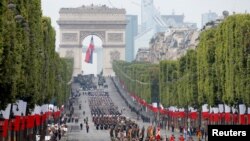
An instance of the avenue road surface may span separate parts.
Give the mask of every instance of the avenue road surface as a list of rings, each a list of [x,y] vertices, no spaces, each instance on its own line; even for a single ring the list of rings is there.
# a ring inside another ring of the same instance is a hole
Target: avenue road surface
[[[67,136],[64,137],[60,140],[65,141],[110,141],[111,139],[110,140],[109,130],[96,130],[96,129],[92,121],[92,118],[90,110],[88,103],[88,95],[83,95],[82,93],[78,99],[78,103],[74,103],[74,113],[78,115],[79,115],[79,122],[77,123],[67,123],[68,127],[69,125]],[[150,123],[143,123],[141,119],[137,120],[137,115],[130,110],[125,103],[117,91],[111,79],[110,78],[106,78],[106,82],[108,85],[108,91],[111,98],[115,105],[117,105],[119,109],[119,111],[124,108],[126,109],[122,111],[122,115],[129,118],[134,121],[136,121],[140,127],[140,129],[144,126],[146,130]],[[172,132],[161,129],[161,136],[165,138],[167,134],[168,138],[172,133]],[[83,119],[87,117],[88,117],[89,129],[89,133],[86,132],[86,128]],[[84,130],[80,130],[80,123],[84,124],[83,129]],[[175,137],[179,137],[179,133],[175,132]],[[79,104],[81,104],[81,111],[79,108]],[[83,115],[83,111],[85,111],[85,115]]]

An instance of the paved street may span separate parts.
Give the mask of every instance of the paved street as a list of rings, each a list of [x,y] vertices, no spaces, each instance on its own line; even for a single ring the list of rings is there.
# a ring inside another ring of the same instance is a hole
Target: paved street
[[[77,123],[72,123],[68,124],[69,126],[69,130],[68,135],[66,138],[62,138],[66,141],[108,141],[110,140],[108,130],[96,130],[92,121],[91,120],[91,115],[90,110],[88,104],[87,95],[81,95],[79,98],[79,103],[76,105],[74,105],[75,113],[78,113],[79,115],[79,122]],[[89,121],[89,133],[86,132],[86,128],[87,127],[83,126],[83,130],[80,130],[80,123],[84,123],[83,119],[85,118],[88,117]],[[80,104],[82,105],[82,110],[79,110],[79,108],[78,104]],[[83,111],[85,111],[85,116],[83,115]]]
[[[62,139],[64,141],[110,141],[109,132],[109,130],[96,130],[96,129],[92,121],[91,113],[88,104],[87,95],[81,95],[78,100],[78,103],[75,103],[74,108],[75,110],[75,114],[79,115],[79,122],[77,123],[67,123],[69,126],[69,130],[67,136]],[[108,88],[109,93],[111,98],[114,103],[114,104],[118,106],[120,111],[122,108],[126,108],[125,109],[122,114],[126,117],[130,118],[132,120],[137,122],[140,127],[140,129],[143,125],[146,129],[150,123],[143,123],[142,120],[137,120],[137,116],[136,114],[131,112],[131,111],[126,105],[124,101],[120,96],[117,91],[111,79],[107,78],[106,80],[109,87]],[[86,132],[86,128],[84,124],[83,129],[84,130],[80,130],[80,123],[84,123],[83,119],[87,117],[88,117],[89,121],[89,133]],[[166,137],[166,133],[168,137],[172,134],[172,133],[163,129],[161,129],[161,133],[162,137]],[[176,138],[180,135],[177,132],[174,134]],[[81,110],[79,110],[79,104],[83,105]],[[85,111],[85,116],[83,115],[83,111]]]

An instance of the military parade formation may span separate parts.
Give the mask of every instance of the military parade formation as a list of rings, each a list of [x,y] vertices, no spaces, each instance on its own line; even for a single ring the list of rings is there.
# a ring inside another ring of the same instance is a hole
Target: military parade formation
[[[80,84],[80,88],[72,90],[72,99],[70,104],[69,102],[69,107],[68,121],[78,123],[80,124],[80,128],[82,131],[84,126],[86,127],[86,134],[90,134],[89,133],[90,124],[95,127],[90,129],[98,132],[109,133],[110,141],[159,141],[168,139],[169,140],[175,140],[175,136],[169,136],[164,139],[160,132],[160,126],[156,125],[150,124],[150,122],[144,122],[146,121],[144,117],[141,117],[142,122],[146,124],[139,124],[140,118],[135,118],[133,119],[125,116],[127,112],[131,112],[138,116],[138,112],[135,110],[136,108],[129,104],[126,98],[122,96],[120,92],[116,93],[112,93],[111,92],[108,87],[112,88],[112,86],[108,86],[105,79],[110,79],[101,76],[95,77],[92,75],[85,75],[83,76],[79,76],[74,79],[74,82]],[[126,107],[118,107],[112,99],[112,97],[116,94],[124,100]],[[81,120],[78,121],[78,118],[75,113],[74,106],[78,105],[79,110],[82,112],[84,119],[84,125]],[[83,101],[78,101],[82,94],[84,98]],[[85,113],[86,108],[89,108],[89,114]],[[91,115],[90,120],[88,119]],[[81,104],[83,102],[84,106]]]

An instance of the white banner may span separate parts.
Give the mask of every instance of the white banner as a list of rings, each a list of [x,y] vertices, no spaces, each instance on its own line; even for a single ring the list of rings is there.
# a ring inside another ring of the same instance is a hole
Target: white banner
[[[209,112],[208,105],[209,104],[206,104],[202,105],[202,112]]]
[[[54,105],[53,104],[49,104],[49,110],[48,108],[49,112],[52,112],[54,108]]]
[[[233,107],[232,106],[232,111],[233,113],[237,112],[237,109]]]
[[[248,107],[248,114],[250,114],[250,107]]]
[[[49,112],[48,111],[48,107],[49,109],[48,104],[43,104],[45,105],[42,105],[41,109],[43,113]]]
[[[10,115],[11,104],[8,104],[5,110],[1,110],[1,112],[3,116],[4,119],[9,119]]]
[[[218,105],[219,109],[219,113],[224,113],[224,105],[222,104],[220,104]]]
[[[239,107],[239,114],[241,115],[245,114],[246,110],[246,105],[244,104],[240,104]]]
[[[183,108],[179,108],[179,112],[184,112],[186,110]]]
[[[157,103],[155,102],[151,104],[153,105],[152,106],[155,108],[157,108]]]
[[[229,106],[225,104],[225,113],[230,113],[231,109],[230,106]]]
[[[210,106],[210,111],[209,109],[210,113],[213,113],[213,107]]]
[[[189,107],[189,111],[193,112],[197,112],[197,109],[192,108],[194,107]]]
[[[178,110],[177,106],[174,106],[174,112],[178,111]]]
[[[163,105],[160,103],[159,106],[161,109],[164,109]]]
[[[16,105],[12,104],[12,112],[15,114],[13,115],[20,116],[23,114],[23,116],[27,116],[26,115],[27,102],[21,101],[23,100],[18,100],[16,103]]]
[[[53,108],[54,112],[55,112],[59,111],[57,106],[53,106],[55,107]]]
[[[40,115],[42,110],[41,107],[42,106],[36,105],[35,104],[34,112],[33,110],[32,115],[37,115],[35,114]]]
[[[213,110],[214,114],[218,114],[219,112],[219,108],[217,107],[213,107]]]

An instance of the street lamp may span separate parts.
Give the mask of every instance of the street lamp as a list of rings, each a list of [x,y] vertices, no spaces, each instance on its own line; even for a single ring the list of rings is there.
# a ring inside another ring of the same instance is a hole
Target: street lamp
[[[14,11],[16,9],[16,5],[11,2],[8,4],[8,7],[9,9]]]
[[[1,110],[0,111],[0,119],[3,119],[3,114]]]
[[[14,103],[11,104],[10,113],[10,117],[9,118],[11,122],[10,126],[11,125],[12,132],[11,130],[11,137],[10,137],[12,141],[14,138],[15,133],[14,128],[14,124],[13,123],[15,122],[15,118],[14,120],[15,116],[13,110],[13,105],[16,105],[16,111],[20,111],[19,110],[18,104]]]

